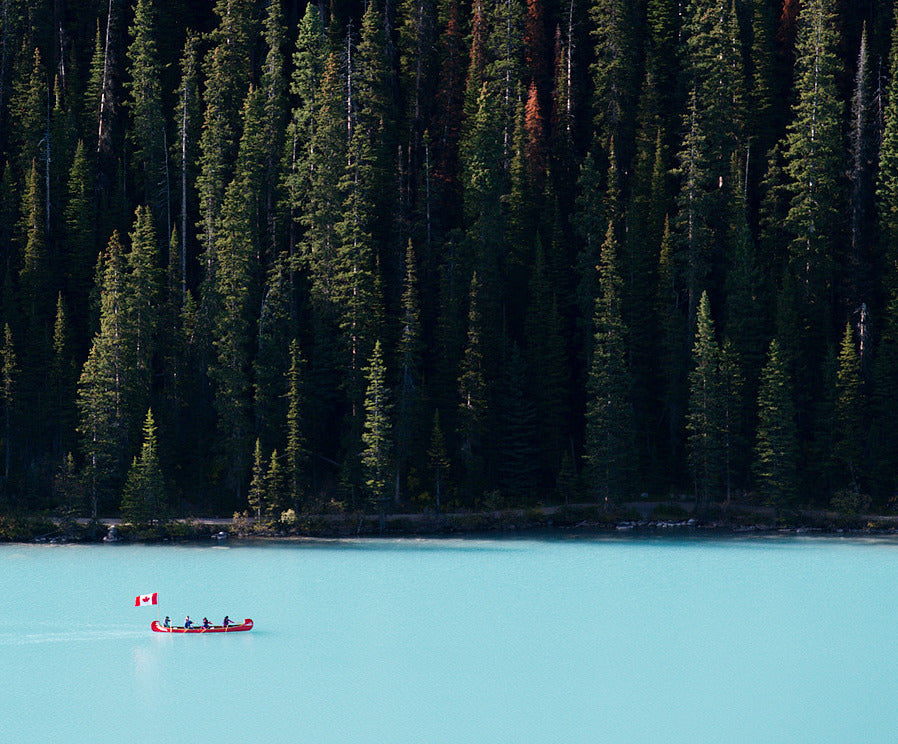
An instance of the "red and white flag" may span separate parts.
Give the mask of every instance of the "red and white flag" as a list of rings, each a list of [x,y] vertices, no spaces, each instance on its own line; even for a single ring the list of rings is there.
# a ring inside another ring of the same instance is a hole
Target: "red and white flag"
[[[157,605],[157,593],[155,592],[151,594],[138,595],[135,599],[135,606],[139,607],[149,605]]]

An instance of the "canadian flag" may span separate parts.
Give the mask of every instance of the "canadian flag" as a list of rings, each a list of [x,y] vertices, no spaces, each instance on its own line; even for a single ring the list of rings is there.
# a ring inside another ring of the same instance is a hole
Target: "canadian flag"
[[[135,606],[157,605],[157,593],[155,592],[151,594],[138,595],[135,599]]]

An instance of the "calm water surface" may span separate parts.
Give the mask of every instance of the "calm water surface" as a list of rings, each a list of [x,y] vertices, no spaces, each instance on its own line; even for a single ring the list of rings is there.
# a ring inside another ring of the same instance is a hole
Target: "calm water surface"
[[[5,742],[417,742],[884,742],[896,740],[898,629],[898,542],[778,538],[745,540],[659,539],[353,541],[221,546],[0,546],[0,741]],[[255,630],[234,635],[170,636],[149,632],[150,620],[169,613],[179,624],[187,612],[195,619],[254,618]],[[159,607],[134,608],[135,594],[158,591]]]

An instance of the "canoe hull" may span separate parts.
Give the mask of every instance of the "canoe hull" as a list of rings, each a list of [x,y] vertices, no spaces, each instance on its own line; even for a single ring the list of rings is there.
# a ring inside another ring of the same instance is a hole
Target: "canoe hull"
[[[151,631],[165,633],[223,633],[245,631],[250,631],[253,627],[253,619],[246,618],[241,624],[236,624],[225,627],[220,625],[212,626],[208,629],[201,626],[188,628],[181,626],[173,626],[166,628],[158,621],[154,620],[151,624]]]

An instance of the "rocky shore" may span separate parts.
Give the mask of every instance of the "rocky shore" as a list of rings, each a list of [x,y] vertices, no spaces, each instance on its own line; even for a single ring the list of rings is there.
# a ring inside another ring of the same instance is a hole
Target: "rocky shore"
[[[364,537],[430,537],[527,534],[558,536],[682,534],[729,536],[788,534],[883,535],[898,534],[898,517],[889,515],[853,515],[811,510],[780,511],[744,504],[716,504],[699,511],[688,501],[655,502],[639,501],[608,508],[595,504],[582,504],[482,511],[426,512],[395,514],[299,514],[287,521],[258,522],[244,514],[228,518],[183,518],[152,525],[129,525],[112,518],[94,521],[28,517],[0,517],[0,542],[76,542],[163,541],[314,538],[333,539]]]

